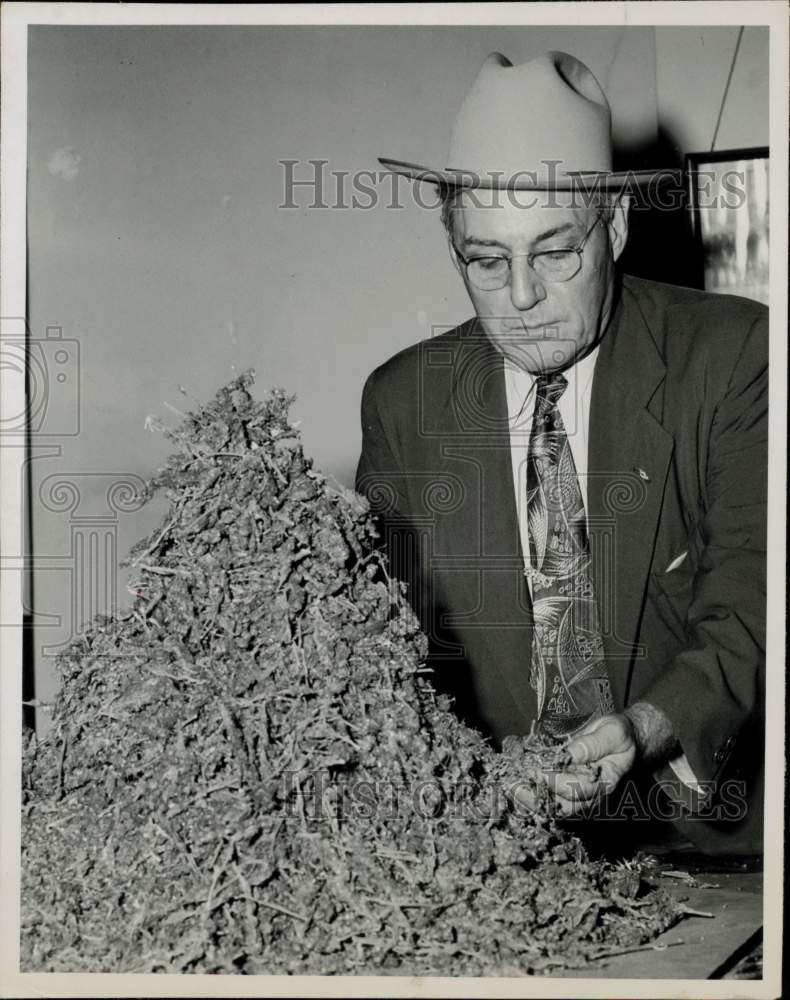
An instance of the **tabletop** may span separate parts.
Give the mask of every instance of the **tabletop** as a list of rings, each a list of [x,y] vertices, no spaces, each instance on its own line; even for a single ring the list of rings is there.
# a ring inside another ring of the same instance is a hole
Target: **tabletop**
[[[729,862],[686,855],[663,858],[650,877],[650,883],[664,887],[688,907],[712,916],[687,916],[645,949],[601,960],[582,970],[564,970],[555,976],[566,978],[618,978],[703,979],[723,977],[743,953],[759,941],[763,920],[763,874],[756,862],[734,860]]]

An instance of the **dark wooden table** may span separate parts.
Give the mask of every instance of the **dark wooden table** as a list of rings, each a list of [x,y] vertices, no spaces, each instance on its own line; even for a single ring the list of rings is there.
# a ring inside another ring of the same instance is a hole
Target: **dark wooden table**
[[[687,917],[657,939],[651,949],[614,957],[583,970],[566,970],[556,975],[566,978],[603,978],[698,979],[723,978],[743,954],[759,943],[763,919],[762,872],[756,861],[719,861],[688,854],[663,857],[652,881],[665,887],[691,908],[712,914],[712,917]],[[697,885],[690,884],[686,879],[666,875],[667,871],[688,874]]]

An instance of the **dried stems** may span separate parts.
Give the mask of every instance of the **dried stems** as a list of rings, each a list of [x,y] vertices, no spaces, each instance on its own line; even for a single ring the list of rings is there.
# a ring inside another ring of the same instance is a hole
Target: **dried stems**
[[[387,576],[365,500],[326,482],[305,457],[288,415],[289,399],[279,390],[257,403],[246,373],[168,433],[177,449],[149,486],[166,492],[171,507],[161,527],[135,547],[129,559],[137,574],[134,605],[111,620],[99,619],[59,659],[61,686],[47,739],[27,741],[24,759],[22,955],[24,970],[464,974],[534,972],[583,963],[607,950],[639,947],[680,917],[667,893],[639,889],[623,896],[615,867],[589,861],[580,843],[546,816],[519,815],[502,791],[509,781],[533,781],[538,766],[561,766],[562,750],[527,736],[501,756],[455,717],[447,700],[434,694],[425,666],[426,643],[398,585]]]

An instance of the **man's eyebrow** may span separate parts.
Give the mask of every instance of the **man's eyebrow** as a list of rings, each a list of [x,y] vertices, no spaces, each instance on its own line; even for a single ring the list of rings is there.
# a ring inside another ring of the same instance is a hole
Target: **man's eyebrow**
[[[545,231],[539,235],[534,239],[533,243],[539,243],[558,235],[579,229],[579,223],[569,221]]]
[[[468,236],[463,239],[462,246],[465,247],[472,245],[486,247],[492,247],[504,250],[508,250],[508,247],[502,243],[496,240],[480,238],[473,236]]]
[[[544,231],[534,238],[533,244],[538,244],[554,237],[560,235],[579,229],[579,224],[574,222],[569,221]],[[465,248],[472,245],[477,246],[498,248],[507,251],[509,248],[499,241],[491,239],[485,239],[471,235],[464,238],[462,245]]]

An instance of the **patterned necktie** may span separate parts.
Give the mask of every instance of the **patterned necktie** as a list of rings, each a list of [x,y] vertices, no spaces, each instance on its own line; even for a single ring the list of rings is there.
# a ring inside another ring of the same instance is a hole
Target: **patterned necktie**
[[[562,374],[556,373],[536,378],[536,401],[528,455],[527,494],[534,630],[529,683],[537,693],[539,730],[558,739],[576,732],[591,718],[614,711],[590,570],[590,554],[583,501],[576,470],[558,404],[568,382]]]

